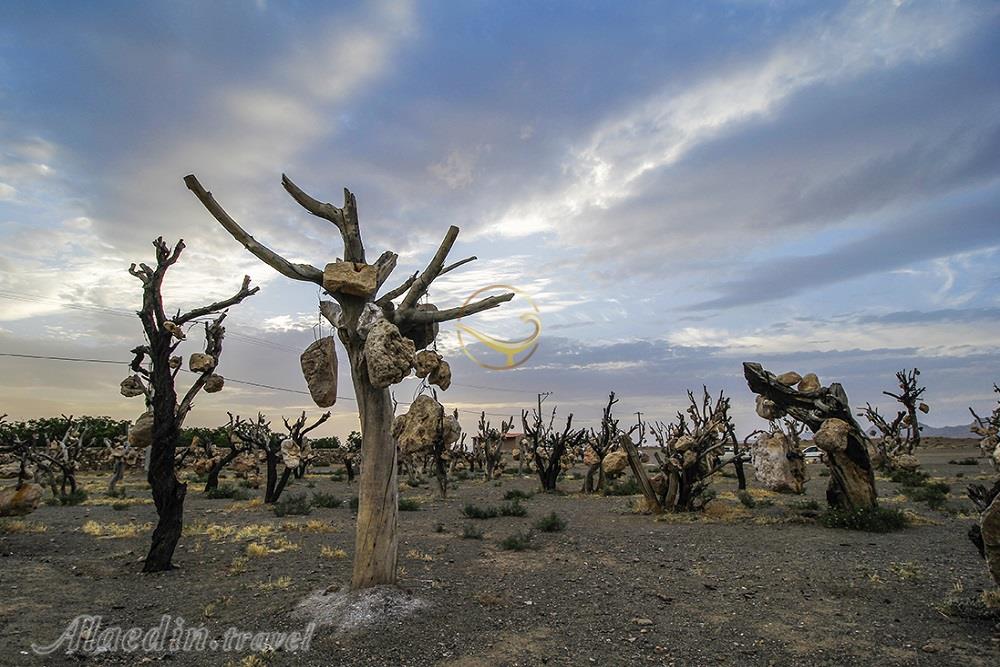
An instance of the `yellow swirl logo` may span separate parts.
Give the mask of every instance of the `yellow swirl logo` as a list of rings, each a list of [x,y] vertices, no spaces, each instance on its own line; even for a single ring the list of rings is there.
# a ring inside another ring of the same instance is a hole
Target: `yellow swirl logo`
[[[541,321],[538,314],[539,309],[532,299],[524,292],[511,286],[498,284],[485,287],[473,292],[466,300],[463,306],[468,305],[482,293],[497,290],[514,293],[525,300],[532,309],[519,315],[518,319],[532,326],[534,331],[526,337],[510,340],[497,337],[477,330],[463,323],[461,317],[456,322],[458,340],[464,354],[481,367],[493,370],[508,370],[524,364],[537,351],[541,328]],[[478,342],[503,356],[505,361],[504,365],[492,365],[476,357],[467,346],[465,336],[470,337],[469,343]]]

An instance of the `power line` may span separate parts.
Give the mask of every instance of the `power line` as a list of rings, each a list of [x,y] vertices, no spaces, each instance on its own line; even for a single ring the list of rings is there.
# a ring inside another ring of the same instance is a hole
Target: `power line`
[[[68,357],[14,353],[0,353],[0,357],[23,358],[23,359],[65,361],[69,362],[111,364],[120,365],[131,365],[128,361]],[[226,377],[225,382],[283,392],[310,396],[308,391],[299,390],[250,381]],[[479,415],[482,411],[459,409],[459,412],[470,414]],[[338,396],[337,400],[345,400],[356,403],[357,399],[353,397]],[[506,417],[511,415],[504,413],[490,413],[485,414],[492,416]],[[398,402],[398,405],[407,406],[411,404],[410,402]],[[180,369],[188,373],[194,373],[186,369]]]

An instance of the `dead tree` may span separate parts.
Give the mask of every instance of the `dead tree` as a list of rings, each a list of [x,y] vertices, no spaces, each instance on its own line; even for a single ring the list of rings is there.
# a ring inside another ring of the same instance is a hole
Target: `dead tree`
[[[603,463],[608,455],[620,447],[620,437],[619,420],[614,418],[612,413],[613,407],[618,401],[613,391],[609,395],[608,404],[603,408],[601,423],[598,430],[591,429],[589,438],[585,446],[584,460],[588,467],[584,483],[581,492],[587,494],[603,490],[605,486],[605,476]],[[596,485],[594,478],[597,474]]]
[[[521,419],[525,438],[521,456],[531,455],[544,492],[556,492],[559,475],[568,464],[567,454],[583,443],[587,435],[586,431],[572,429],[573,414],[567,416],[565,427],[560,431],[554,427],[557,408],[553,407],[547,426],[543,419],[542,405],[545,395],[539,394],[537,406],[530,414],[522,409]]]
[[[218,487],[221,472],[241,455],[253,453],[254,443],[243,439],[239,433],[246,421],[230,412],[228,412],[229,422],[224,431],[227,451],[223,454],[215,454],[208,470],[204,492],[207,493]]]
[[[287,435],[282,441],[280,447],[281,460],[285,467],[280,484],[271,502],[276,502],[287,482],[289,476],[293,475],[297,478],[301,478],[304,473],[304,467],[313,457],[307,434],[327,421],[332,416],[328,410],[310,425],[307,425],[307,418],[304,410],[301,415],[292,423],[283,417]],[[271,466],[269,464],[268,469],[270,475]]]
[[[215,219],[247,250],[286,277],[322,286],[335,300],[322,302],[320,310],[335,328],[347,352],[361,421],[365,462],[361,473],[352,590],[396,583],[398,550],[398,488],[396,480],[396,447],[390,432],[393,420],[390,386],[402,380],[416,363],[414,350],[427,348],[436,337],[439,323],[473,315],[513,299],[513,293],[494,296],[460,307],[440,310],[430,303],[419,303],[436,278],[476,258],[472,257],[448,265],[444,264],[460,230],[452,225],[426,269],[407,278],[400,286],[376,296],[396,265],[397,254],[386,251],[372,264],[368,264],[361,236],[356,197],[345,188],[342,208],[316,200],[283,175],[282,184],[291,197],[311,214],[331,222],[339,230],[343,243],[343,261],[330,263],[322,270],[307,264],[293,264],[254,239],[222,208],[191,174],[184,181]]]
[[[812,373],[804,378],[795,373],[788,373],[778,376],[763,369],[760,364],[747,362],[742,366],[750,389],[757,395],[756,404],[757,414],[768,421],[782,418],[786,415],[801,422],[815,434],[814,443],[825,452],[826,463],[831,472],[827,495],[830,506],[852,510],[874,508],[877,504],[873,467],[868,452],[869,439],[853,417],[846,393],[838,382],[824,388]]]
[[[969,410],[975,420],[970,430],[980,437],[980,448],[982,452],[991,462],[996,470],[1000,471],[1000,400],[990,414],[984,418],[979,416],[970,406]],[[994,384],[994,392],[1000,396],[1000,386]]]
[[[155,268],[143,263],[130,265],[129,273],[141,281],[143,289],[142,307],[138,313],[147,343],[133,348],[132,377],[123,382],[123,394],[127,383],[139,386],[137,395],[147,395],[152,409],[148,479],[159,518],[143,568],[143,572],[157,572],[173,569],[172,556],[182,531],[183,509],[186,487],[176,476],[175,457],[181,426],[193,406],[194,399],[203,388],[210,393],[222,390],[224,379],[214,372],[220,359],[225,331],[223,324],[228,308],[241,302],[258,291],[258,287],[250,288],[250,278],[246,275],[239,290],[227,299],[168,317],[162,301],[161,289],[167,270],[177,262],[185,246],[181,239],[171,250],[161,237],[153,242],[156,259]],[[186,336],[184,326],[210,316],[216,316],[205,324],[205,352],[192,355],[189,368],[197,375],[195,381],[178,403],[175,380],[181,366],[174,352]]]
[[[362,438],[361,433],[357,431],[351,431],[341,446],[343,452],[341,456],[341,460],[345,468],[348,484],[352,483],[355,477],[355,466],[360,465],[362,453],[361,454]]]
[[[124,435],[113,439],[105,438],[105,446],[112,464],[112,475],[108,485],[108,495],[113,496],[117,494],[117,484],[123,479],[126,467],[138,464],[141,458],[141,452],[132,447]]]
[[[482,411],[478,425],[478,433],[476,437],[477,444],[481,449],[485,480],[492,480],[498,472],[502,472],[503,444],[513,426],[513,417],[502,421],[499,429],[493,426],[491,422],[486,420],[486,413]]]
[[[915,368],[910,371],[903,370],[895,373],[900,389],[899,394],[886,391],[882,393],[897,400],[903,407],[890,422],[878,410],[869,403],[857,414],[866,418],[880,435],[879,439],[873,443],[877,454],[876,464],[881,470],[890,471],[900,468],[915,469],[920,465],[914,456],[914,450],[919,446],[921,437],[921,427],[918,420],[918,412],[929,413],[930,407],[920,399],[927,388],[918,386],[919,370]]]
[[[672,512],[687,512],[704,508],[704,493],[710,484],[713,476],[735,460],[723,456],[725,448],[732,445],[733,422],[729,413],[730,401],[722,392],[713,400],[707,389],[703,387],[703,395],[700,401],[688,390],[689,405],[685,412],[678,413],[676,422],[668,425],[659,422],[650,429],[661,451],[654,454],[661,471],[652,481],[663,509]]]

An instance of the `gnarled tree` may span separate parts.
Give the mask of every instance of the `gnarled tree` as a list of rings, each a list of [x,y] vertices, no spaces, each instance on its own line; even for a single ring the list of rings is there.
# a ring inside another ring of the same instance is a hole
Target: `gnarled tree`
[[[398,488],[396,480],[396,447],[390,432],[394,415],[389,387],[408,375],[415,364],[415,351],[427,348],[436,337],[439,323],[489,310],[514,297],[512,293],[488,297],[465,306],[441,310],[429,303],[419,303],[436,278],[476,258],[471,257],[448,265],[444,264],[460,230],[452,225],[431,261],[422,272],[415,273],[396,287],[377,295],[397,264],[397,254],[387,251],[369,265],[361,235],[356,197],[345,188],[343,207],[316,200],[283,175],[282,184],[295,201],[313,215],[328,221],[338,229],[343,243],[343,261],[331,262],[322,270],[307,264],[292,263],[253,239],[191,174],[184,182],[212,215],[246,249],[287,278],[321,286],[335,300],[321,302],[321,311],[335,328],[347,352],[361,421],[365,462],[361,472],[352,589],[396,583],[398,552]]]
[[[521,456],[530,456],[544,492],[556,492],[558,478],[562,471],[571,465],[575,449],[579,448],[588,436],[585,430],[574,430],[572,426],[573,414],[567,416],[565,427],[561,431],[554,426],[557,408],[553,407],[547,425],[544,420],[542,406],[545,395],[538,394],[537,407],[530,414],[522,409],[521,418],[524,434]]]
[[[503,444],[513,426],[513,417],[503,420],[499,428],[493,426],[491,422],[487,420],[485,411],[483,411],[478,422],[478,432],[473,446],[480,451],[486,480],[490,480],[502,472]]]
[[[603,490],[605,486],[605,478],[604,463],[607,456],[620,448],[620,441],[621,431],[619,427],[619,420],[613,417],[613,407],[618,401],[613,391],[609,395],[608,404],[603,408],[601,423],[599,429],[592,429],[585,445],[584,462],[588,467],[583,486],[581,492],[587,494]],[[595,474],[597,478],[595,484]]]
[[[137,385],[135,395],[146,395],[152,410],[148,479],[159,518],[143,568],[143,572],[155,572],[173,569],[172,557],[182,530],[183,506],[187,486],[176,477],[175,456],[181,427],[201,389],[211,393],[222,389],[224,379],[214,372],[220,359],[225,331],[223,325],[228,309],[259,291],[258,287],[250,288],[250,278],[246,275],[239,290],[227,299],[168,317],[162,299],[162,285],[168,269],[177,262],[185,247],[183,240],[179,240],[172,250],[161,237],[154,241],[156,264],[154,268],[144,263],[130,265],[129,273],[141,281],[143,290],[142,308],[138,313],[147,342],[133,349],[132,376],[125,381]],[[186,337],[184,326],[210,316],[216,316],[205,324],[205,352],[191,355],[190,369],[197,377],[178,403],[175,379],[181,367],[173,353]]]
[[[852,510],[877,507],[877,501],[873,468],[868,451],[868,438],[853,417],[846,392],[838,382],[824,388],[813,373],[802,377],[795,373],[787,373],[777,376],[763,368],[759,363],[743,363],[745,376],[751,391],[757,394],[756,409],[759,416],[771,422],[786,415],[801,422],[815,434],[814,443],[825,452],[826,463],[831,473],[826,498],[831,506]]]
[[[984,456],[988,458],[996,469],[1000,471],[1000,400],[991,413],[986,418],[980,417],[970,406],[969,410],[975,421],[970,430],[980,437],[980,448]],[[994,392],[1000,395],[1000,386],[994,384]]]
[[[885,390],[884,394],[897,400],[902,406],[895,417],[890,421],[869,403],[858,413],[869,421],[879,434],[879,438],[873,443],[877,455],[874,462],[880,470],[891,471],[900,468],[914,470],[920,465],[914,455],[915,449],[919,446],[921,438],[921,429],[918,419],[918,412],[927,413],[931,408],[920,399],[927,388],[918,386],[919,369],[915,368],[909,371],[903,370],[895,373],[900,389],[899,395]]]

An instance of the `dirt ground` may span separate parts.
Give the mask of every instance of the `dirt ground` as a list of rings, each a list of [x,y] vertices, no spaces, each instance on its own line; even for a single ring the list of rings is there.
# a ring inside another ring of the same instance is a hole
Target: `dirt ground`
[[[156,628],[164,614],[183,617],[188,626],[203,624],[219,642],[231,626],[247,631],[303,630],[307,622],[294,611],[301,601],[320,590],[332,595],[350,579],[354,515],[347,502],[336,508],[314,508],[309,516],[277,517],[258,501],[210,500],[192,483],[186,507],[186,531],[174,559],[181,569],[156,576],[138,574],[155,514],[140,476],[129,477],[125,502],[103,496],[106,476],[85,476],[91,499],[79,506],[44,506],[21,522],[8,522],[0,540],[0,665],[120,665],[167,660],[176,665],[435,665],[458,667],[497,665],[1000,665],[1000,616],[983,606],[981,593],[992,588],[985,565],[965,535],[973,520],[971,503],[964,499],[965,483],[992,477],[983,458],[976,466],[947,463],[979,453],[970,440],[922,450],[924,468],[952,485],[947,508],[938,511],[906,500],[889,480],[878,480],[882,505],[911,510],[915,524],[899,533],[870,534],[819,527],[800,497],[753,492],[758,504],[749,510],[735,499],[733,478],[717,478],[718,497],[704,514],[659,520],[630,511],[631,497],[579,496],[580,480],[564,479],[561,495],[536,495],[523,502],[529,515],[472,521],[461,514],[466,503],[499,505],[509,490],[536,491],[537,479],[508,476],[498,482],[459,480],[446,501],[436,500],[433,486],[406,489],[403,496],[419,500],[420,509],[401,513],[400,581],[413,614],[353,630],[317,629],[307,652],[155,651],[151,653],[35,656],[30,645],[54,642],[77,614],[101,615],[102,626]],[[535,532],[530,550],[509,552],[498,543],[554,511],[568,522],[564,532]],[[295,483],[285,494],[329,492],[347,501],[355,489],[320,470]],[[827,481],[816,463],[806,495],[821,502]],[[482,539],[463,539],[467,523],[483,531]]]

